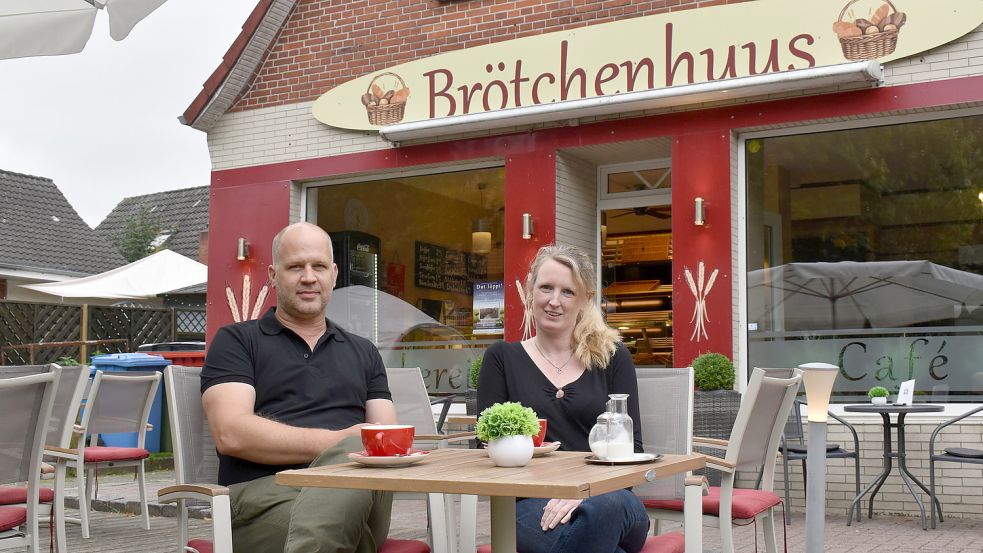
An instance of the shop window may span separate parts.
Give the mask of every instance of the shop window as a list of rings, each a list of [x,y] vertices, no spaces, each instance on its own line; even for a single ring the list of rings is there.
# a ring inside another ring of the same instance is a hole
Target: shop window
[[[411,176],[395,176],[358,182],[309,184],[306,197],[307,219],[323,228],[331,235],[340,276],[329,307],[329,319],[377,344],[386,367],[421,367],[431,392],[463,392],[467,385],[468,366],[489,344],[504,337],[504,168],[495,167],[470,170]]]
[[[876,384],[896,391],[901,381],[916,379],[916,393],[931,401],[978,401],[983,391],[983,339],[983,161],[983,115],[884,126],[745,140],[747,192],[747,309],[749,366],[788,366],[810,361],[830,362],[842,367],[834,390],[840,399],[855,399]]]

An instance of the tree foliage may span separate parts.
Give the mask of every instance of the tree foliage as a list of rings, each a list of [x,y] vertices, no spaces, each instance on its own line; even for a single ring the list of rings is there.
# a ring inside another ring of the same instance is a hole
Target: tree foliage
[[[129,218],[124,223],[124,228],[116,237],[114,243],[122,255],[130,262],[135,261],[156,252],[158,248],[153,243],[163,230],[163,224],[147,210],[145,209]]]

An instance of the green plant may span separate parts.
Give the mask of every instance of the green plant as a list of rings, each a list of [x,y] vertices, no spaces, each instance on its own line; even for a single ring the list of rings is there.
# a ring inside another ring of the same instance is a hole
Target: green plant
[[[478,355],[470,362],[468,384],[470,388],[477,388],[480,371],[482,363],[482,356]]]
[[[74,358],[65,356],[60,358],[55,362],[59,365],[64,366],[73,366],[81,364]]]
[[[889,391],[885,387],[879,386],[874,386],[868,391],[867,396],[870,398],[881,397],[885,397],[885,398],[889,396]]]
[[[695,385],[701,390],[707,391],[712,390],[728,390],[733,389],[735,374],[735,368],[730,359],[720,353],[704,353],[693,360],[692,365],[694,372]]]
[[[477,421],[476,430],[477,438],[486,443],[498,438],[522,435],[533,436],[539,433],[539,426],[537,414],[531,409],[516,402],[507,402],[505,403],[497,403],[482,411]]]

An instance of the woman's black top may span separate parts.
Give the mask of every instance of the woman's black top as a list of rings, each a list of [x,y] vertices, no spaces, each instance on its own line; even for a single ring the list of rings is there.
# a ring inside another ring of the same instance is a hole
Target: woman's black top
[[[533,409],[539,417],[549,420],[545,441],[559,441],[561,450],[582,451],[589,452],[588,436],[599,414],[605,411],[609,393],[629,393],[628,412],[634,422],[634,450],[642,453],[642,444],[636,375],[631,355],[623,344],[619,343],[606,368],[593,367],[585,372],[576,380],[563,387],[561,394],[539,369],[520,343],[499,342],[490,346],[484,355],[478,382],[478,413],[495,403],[513,401]]]

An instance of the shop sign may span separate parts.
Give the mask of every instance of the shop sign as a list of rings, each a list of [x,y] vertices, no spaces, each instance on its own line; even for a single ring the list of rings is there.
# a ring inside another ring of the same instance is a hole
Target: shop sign
[[[409,62],[349,81],[325,93],[314,102],[313,115],[321,122],[338,128],[377,130],[380,126],[557,102],[840,64],[860,60],[889,61],[909,57],[955,40],[983,24],[983,0],[812,0],[804,3],[785,0],[758,0],[751,2],[679,11],[635,18],[464,49]]]

